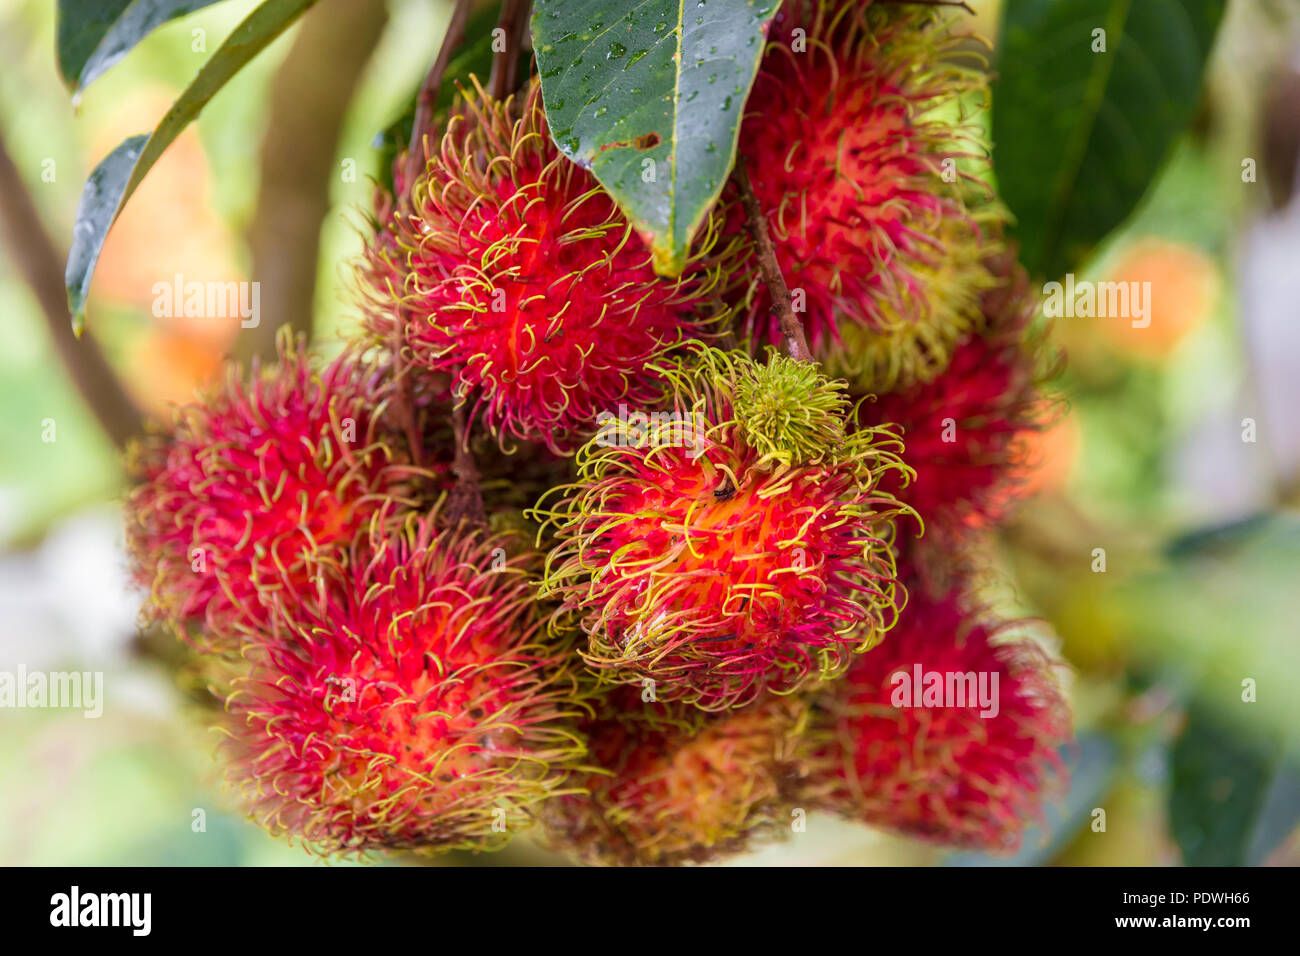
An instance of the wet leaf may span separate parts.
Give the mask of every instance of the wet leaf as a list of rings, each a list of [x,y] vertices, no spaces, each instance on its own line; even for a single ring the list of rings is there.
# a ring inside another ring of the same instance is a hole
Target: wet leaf
[[[603,0],[578,4],[568,0],[537,0],[532,29],[545,106],[553,138],[566,155],[595,174],[652,249],[656,270],[673,276],[683,269],[692,237],[720,193],[734,162],[739,126],[764,45],[766,32],[780,0],[693,0],[681,3],[651,0],[635,4]]]
[[[75,95],[121,59],[146,36],[159,26],[213,4],[220,0],[59,0],[57,10],[56,50],[60,72],[65,82]]]

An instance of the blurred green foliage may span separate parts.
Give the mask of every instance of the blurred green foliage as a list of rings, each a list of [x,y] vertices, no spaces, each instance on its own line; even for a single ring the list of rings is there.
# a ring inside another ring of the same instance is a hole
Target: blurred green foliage
[[[1092,320],[1059,320],[1052,335],[1070,354],[1061,386],[1079,435],[1076,447],[1053,451],[1068,461],[1068,479],[1027,504],[991,553],[1013,594],[1002,603],[1048,620],[1070,665],[1080,745],[1065,756],[1076,772],[1074,785],[1015,863],[1253,863],[1277,854],[1298,817],[1294,728],[1300,725],[1300,589],[1300,523],[1272,497],[1276,479],[1264,444],[1245,447],[1238,466],[1243,495],[1229,507],[1186,474],[1188,437],[1215,424],[1250,384],[1230,256],[1254,200],[1235,168],[1250,146],[1236,109],[1220,113],[1176,140],[1158,179],[1120,229],[1100,242],[1079,268],[1080,279],[1105,279],[1141,239],[1156,237],[1206,255],[1221,281],[1204,320],[1158,356],[1135,353]],[[211,741],[175,692],[164,707],[127,701],[97,722],[46,712],[7,721],[0,737],[0,855],[6,862],[219,864],[308,863],[310,858],[230,814],[214,776]],[[75,114],[54,65],[54,11],[46,0],[0,0],[0,122],[53,235],[66,244],[82,181],[100,155],[123,135],[113,120],[141,87],[160,86],[174,96],[198,69],[188,38],[195,27],[221,38],[253,8],[252,0],[228,0],[158,29],[89,88]],[[61,517],[121,493],[117,456],[64,377],[30,293],[0,265],[0,531],[7,542],[32,542]],[[360,250],[357,226],[371,202],[371,178],[389,174],[392,142],[376,135],[406,111],[447,22],[445,3],[395,1],[391,22],[345,124],[337,157],[357,160],[358,181],[337,178],[321,244],[316,309],[318,337],[327,349],[349,320],[347,260]],[[267,89],[292,33],[242,70],[205,110],[196,127],[213,176],[208,196],[195,196],[238,236],[251,217]],[[933,849],[827,823],[813,823],[806,838],[753,857],[768,862],[915,863],[941,859]],[[106,298],[96,302],[96,327],[111,358],[121,361],[152,327],[138,309]],[[168,674],[130,659],[118,676],[166,689]],[[1239,60],[1211,63],[1211,88],[1231,88],[1241,70]],[[193,210],[180,208],[156,225],[162,237],[184,230]],[[521,845],[492,862],[547,859]],[[57,421],[57,441],[42,442],[42,421]],[[191,828],[195,808],[207,809],[206,833]],[[1106,573],[1090,568],[1098,547],[1107,551]],[[1090,828],[1097,808],[1107,810],[1107,831]],[[46,158],[57,161],[55,181],[40,178]],[[1256,702],[1242,700],[1245,679],[1255,680]],[[983,858],[953,857],[959,865],[992,862]],[[982,22],[992,22],[988,3],[979,5]]]

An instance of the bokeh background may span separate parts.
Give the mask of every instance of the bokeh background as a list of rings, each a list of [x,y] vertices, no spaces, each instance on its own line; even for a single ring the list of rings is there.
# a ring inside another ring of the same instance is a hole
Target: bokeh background
[[[1069,357],[1060,385],[1070,412],[1041,439],[1032,496],[988,549],[990,598],[1008,610],[1044,619],[1067,663],[1078,741],[1066,754],[1074,784],[1011,861],[955,854],[816,816],[805,832],[734,862],[778,864],[1294,864],[1300,861],[1300,774],[1296,760],[1300,687],[1300,4],[1287,0],[1234,0],[1215,46],[1202,107],[1135,214],[1090,257],[1079,279],[1152,281],[1152,327],[1134,330],[1126,320],[1061,319],[1051,333]],[[47,0],[0,0],[0,182],[11,221],[0,276],[0,669],[103,671],[106,703],[99,720],[62,710],[0,710],[0,864],[312,864],[313,858],[247,823],[222,790],[198,703],[176,683],[172,639],[138,631],[121,542],[122,466],[104,420],[110,401],[80,388],[64,361],[40,274],[59,278],[84,177],[124,137],[150,129],[208,55],[256,3],[228,0],[160,28],[72,104],[54,66],[54,5]],[[375,136],[401,114],[441,39],[449,7],[440,0],[321,0],[320,7],[241,72],[155,166],[110,235],[91,290],[91,334],[78,348],[98,350],[146,411],[160,415],[218,370],[224,357],[265,353],[276,324],[308,328],[326,353],[353,319],[348,274],[383,158]],[[242,331],[236,319],[154,319],[152,286],[177,274],[206,280],[255,279],[262,283],[262,328]],[[449,855],[440,864],[561,863],[521,838],[499,855]],[[995,40],[1000,0],[973,0],[979,33]],[[1242,182],[1242,159],[1258,161],[1257,182]],[[1243,680],[1255,681],[1255,702],[1243,701]],[[1095,548],[1106,549],[1106,571],[1095,571]],[[193,830],[194,809],[205,810],[206,830]],[[1094,830],[1097,808],[1106,810],[1106,831]]]

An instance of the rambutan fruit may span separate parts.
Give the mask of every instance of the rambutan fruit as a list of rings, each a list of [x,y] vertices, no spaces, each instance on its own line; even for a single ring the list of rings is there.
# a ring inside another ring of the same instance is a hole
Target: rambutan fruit
[[[803,695],[767,696],[745,707],[724,713],[706,714],[686,704],[644,703],[634,687],[621,687],[598,701],[598,715],[580,727],[588,739],[588,773],[575,779],[575,790],[546,802],[539,815],[548,843],[586,863],[602,865],[669,865],[703,862],[745,850],[754,840],[777,837],[789,825],[792,796],[798,789],[796,758],[798,742],[806,726],[809,705]]]
[[[852,654],[872,646],[892,622],[896,598],[891,543],[898,502],[880,490],[883,473],[899,467],[897,438],[887,430],[852,428],[843,386],[818,373],[813,366],[775,356],[764,366],[743,355],[698,346],[688,360],[659,369],[673,387],[671,410],[631,415],[620,430],[612,420],[578,455],[579,480],[555,491],[555,504],[536,509],[557,540],[548,557],[542,593],[559,601],[558,621],[575,614],[588,638],[587,662],[621,682],[654,680],[659,699],[689,701],[709,710],[744,705],[765,690],[789,692],[815,676],[836,673]]]
[[[871,391],[933,377],[946,365],[953,342],[979,324],[979,292],[991,282],[982,263],[999,214],[974,172],[987,165],[988,150],[967,115],[985,91],[983,72],[962,64],[957,48],[965,40],[933,9],[810,1],[785,7],[775,18],[739,134],[739,161],[746,164],[782,270],[813,351],[831,373]],[[752,281],[742,321],[756,347],[781,341],[765,285]],[[740,232],[740,212],[733,212],[728,229]]]
[[[518,552],[509,538],[459,527],[437,530],[437,512],[386,534],[378,526],[356,540],[343,560],[313,562],[318,585],[276,600],[266,626],[248,631],[241,666],[226,693],[228,778],[241,792],[253,816],[274,833],[297,837],[319,852],[399,849],[432,852],[451,848],[496,849],[531,821],[530,808],[562,783],[584,747],[570,725],[579,714],[572,648],[544,638],[530,578],[536,556]]]
[[[655,275],[649,250],[591,174],[562,155],[549,136],[538,83],[534,80],[514,119],[516,101],[497,102],[478,90],[466,94],[461,108],[451,117],[439,149],[414,187],[411,212],[392,221],[395,254],[387,240],[371,242],[370,257],[398,257],[363,270],[373,278],[395,271],[404,278],[372,290],[368,324],[373,336],[392,342],[395,324],[414,365],[450,377],[453,391],[503,440],[518,438],[540,441],[555,453],[568,453],[585,439],[599,412],[624,403],[645,405],[658,399],[663,385],[644,368],[687,339],[703,335],[726,311],[715,292],[722,274],[714,227],[708,225],[684,274],[674,281]]]
[[[233,369],[227,379],[193,404],[176,409],[172,426],[134,447],[129,465],[136,484],[126,500],[126,536],[136,582],[148,591],[145,617],[162,620],[196,643],[230,649],[237,620],[264,618],[264,596],[275,589],[304,589],[310,581],[304,563],[310,555],[348,541],[386,504],[412,503],[428,473],[411,468],[395,451],[395,439],[382,424],[388,387],[385,375],[354,353],[347,353],[316,372],[304,346],[281,336],[279,362],[267,369],[255,364],[247,382]]]
[[[1064,772],[1056,750],[1069,737],[1069,716],[1047,654],[1032,638],[1008,636],[1015,624],[992,621],[987,612],[971,609],[957,588],[933,594],[909,579],[909,602],[884,643],[856,659],[842,680],[825,685],[814,705],[813,727],[807,739],[806,796],[812,806],[907,835],[952,846],[1011,852],[1019,845],[1026,823],[1041,813],[1041,799],[1054,791]]]
[[[857,407],[860,423],[871,428],[892,424],[900,430],[905,448],[902,458],[915,474],[907,485],[893,474],[886,475],[882,486],[916,510],[930,531],[949,541],[1003,520],[1035,466],[1031,439],[1054,422],[1058,405],[1044,387],[1060,366],[1041,332],[1028,328],[1037,306],[1023,271],[1018,269],[1004,281],[1015,293],[1009,297],[991,293],[985,297],[986,308],[1000,310],[987,315],[985,332],[967,337],[953,349],[951,361],[939,376],[860,403]]]

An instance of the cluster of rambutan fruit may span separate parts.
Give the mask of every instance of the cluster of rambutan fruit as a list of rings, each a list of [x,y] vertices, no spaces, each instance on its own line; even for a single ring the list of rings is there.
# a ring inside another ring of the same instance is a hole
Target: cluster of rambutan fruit
[[[1047,421],[1045,348],[1029,328],[1035,302],[1001,235],[1000,210],[980,175],[988,155],[970,115],[983,93],[981,72],[961,64],[963,40],[932,6],[796,1],[774,20],[738,140],[747,176],[729,184],[678,278],[656,276],[647,246],[591,174],[562,155],[550,138],[537,79],[506,101],[463,90],[419,176],[386,200],[362,264],[363,333],[324,365],[285,338],[275,365],[234,373],[134,452],[127,535],[148,610],[193,646],[205,682],[221,699],[227,773],[259,822],[323,852],[497,847],[525,826],[582,861],[637,864],[699,862],[789,830],[801,811],[824,811],[948,845],[1008,850],[1060,775],[1056,754],[1069,722],[1048,655],[982,606],[962,553],[1005,513],[1026,472],[1025,438]],[[997,675],[995,715],[970,702],[914,708],[891,704],[893,675],[914,670]],[[770,252],[785,279],[809,356],[781,354],[787,336],[760,260]]]

